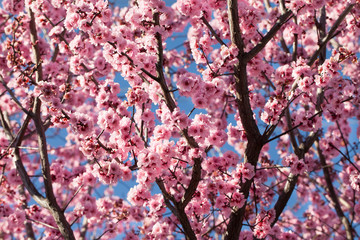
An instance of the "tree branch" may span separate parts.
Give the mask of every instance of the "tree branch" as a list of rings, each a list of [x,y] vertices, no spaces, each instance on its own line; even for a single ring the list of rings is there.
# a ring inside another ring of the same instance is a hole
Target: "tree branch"
[[[238,7],[237,0],[227,0],[228,8],[228,12],[229,24],[231,36],[231,41],[238,47],[239,51],[239,55],[242,56],[244,53],[244,45],[241,34],[239,19],[238,12]]]
[[[32,224],[30,221],[26,221],[25,224],[25,229],[27,237],[26,239],[29,240],[34,240],[36,239],[35,236],[33,229]],[[24,185],[22,185],[19,187],[19,191],[20,195],[24,197],[24,199],[22,203],[22,207],[24,211],[28,208],[26,197],[25,191],[24,189]],[[27,217],[27,214],[26,215]]]
[[[308,62],[308,65],[311,66],[316,60],[322,50],[327,44],[334,36],[334,34],[337,29],[346,16],[352,9],[355,5],[356,4],[349,4],[340,15],[329,31],[327,35],[321,40],[318,50],[314,53]]]
[[[201,179],[201,158],[195,158],[197,159],[193,159],[194,163],[194,167],[193,165],[191,180],[187,189],[186,190],[184,195],[181,201],[181,208],[185,208],[192,198],[194,193],[195,193],[198,185]]]
[[[140,70],[146,74],[148,76],[154,80],[158,82],[159,81],[158,77],[157,77],[153,75],[145,69],[144,68],[140,68]],[[134,63],[134,62],[128,54],[124,52],[121,52],[120,54],[126,57],[135,68],[136,66]],[[116,45],[109,42],[107,43],[111,44],[116,50]]]
[[[165,99],[165,101],[170,111],[172,112],[176,109],[176,104],[174,100],[171,95],[166,83],[165,77],[163,71],[163,54],[162,37],[160,33],[156,32],[155,36],[157,41],[158,56],[158,60],[156,64],[156,68],[158,76],[157,75],[158,83],[159,83],[164,95]],[[159,18],[159,14],[160,13],[156,12],[153,17],[154,19],[155,25],[160,26]]]
[[[197,239],[195,234],[192,228],[188,218],[184,210],[186,205],[184,205],[181,201],[180,203],[176,201],[174,197],[169,193],[166,191],[165,186],[162,180],[160,179],[156,179],[156,182],[160,189],[164,198],[164,201],[166,205],[169,209],[177,218],[180,222],[183,228],[184,236],[185,234],[186,239],[191,240],[195,240]],[[171,203],[172,201],[173,205]]]
[[[32,113],[25,109],[12,91],[7,85],[4,80],[3,76],[0,73],[0,80],[2,84],[5,88],[11,97],[12,99],[16,104],[25,114],[29,114],[31,115]]]
[[[247,200],[241,208],[237,208],[231,213],[227,227],[224,237],[225,240],[235,240],[239,239],[239,237],[243,224],[243,219],[244,217],[247,204]],[[249,194],[252,182],[252,178],[251,180],[246,180],[245,184],[241,184],[241,190],[244,195],[245,200],[249,197]]]
[[[88,221],[86,217],[85,218],[84,216],[83,221],[80,231],[80,235],[79,240],[84,240],[86,239],[86,235],[88,228]]]
[[[332,183],[332,182],[329,169],[330,167],[331,166],[327,166],[325,158],[319,145],[319,141],[318,138],[315,142],[315,145],[317,150],[321,165],[323,166],[323,172],[327,187],[327,191],[333,204],[334,204],[335,210],[339,218],[345,229],[346,234],[346,238],[349,240],[353,240],[353,231],[354,231],[349,221],[346,217],[343,211],[342,211],[340,203],[338,199],[337,194]]]
[[[166,192],[165,188],[161,180],[156,182],[162,191],[165,200],[167,199],[173,202],[174,206],[165,201],[170,210],[176,215],[182,226],[184,230],[185,236],[187,239],[196,240],[196,236],[194,232],[188,219],[184,209],[191,200],[201,179],[201,164],[202,158],[195,158],[192,172],[192,176],[188,187],[185,191],[185,193],[180,203],[176,201],[170,194]],[[163,70],[163,54],[162,37],[160,33],[156,32],[155,36],[157,41],[158,56],[158,60],[156,66],[158,82],[160,85],[165,98],[165,102],[170,111],[173,112],[176,108],[176,104],[174,100],[171,95],[166,82]],[[194,138],[188,135],[187,129],[181,129],[181,133],[187,141],[188,145],[192,148],[200,148]],[[160,26],[159,16],[159,12],[155,12],[153,17],[155,25]]]
[[[270,226],[274,226],[278,219],[288,202],[296,185],[298,176],[296,176],[290,173],[288,180],[284,189],[275,205],[276,217]],[[303,159],[306,152],[307,153],[318,137],[320,133],[319,130],[315,132],[311,132],[309,136],[298,146],[294,136],[293,132],[289,132],[292,145],[295,153],[299,159]],[[310,67],[320,54],[320,65],[324,62],[326,58],[326,49],[322,49],[326,44],[324,45],[320,44],[318,51],[313,55],[311,59],[308,63]],[[321,38],[325,36],[326,26],[326,15],[325,6],[321,10],[320,22],[319,27],[319,35]],[[330,37],[351,9],[350,5],[347,9],[345,9],[331,29],[325,39],[327,39],[326,42],[330,40],[329,35]],[[321,106],[323,99],[324,92],[322,88],[318,88],[317,92],[316,111],[315,116],[322,113]],[[292,128],[291,124],[290,113],[291,112],[287,111],[286,116],[289,130]],[[292,85],[292,91],[297,87],[297,81]]]
[[[14,147],[15,164],[18,172],[23,183],[26,188],[35,201],[41,206],[47,208],[48,206],[46,202],[46,200],[38,191],[30,179],[30,178],[21,160],[19,146],[20,146],[25,132],[27,128],[30,121],[30,116],[28,115],[25,120],[20,129],[16,137],[14,138],[11,132],[10,126],[7,125],[4,115],[0,108],[0,120],[3,127],[7,135],[8,140],[12,143],[8,146],[10,147]]]
[[[219,36],[215,31],[210,24],[203,15],[201,18],[201,19],[203,22],[207,27],[209,29],[211,33],[220,44],[227,47],[227,45],[225,43]]]
[[[297,183],[298,177],[300,175],[295,175],[292,173],[290,173],[287,180],[286,184],[275,205],[274,208],[276,212],[275,218],[273,222],[272,221],[271,226],[274,226],[275,224],[278,220],[281,214],[285,208],[294,190]],[[304,142],[300,144],[296,151],[294,150],[295,153],[299,159],[303,159],[305,155],[318,137],[319,133],[319,131],[315,132],[311,132]],[[292,135],[292,132],[288,133]]]
[[[299,124],[284,132],[270,139],[265,142],[266,143],[270,142],[276,139],[281,137],[282,136],[287,134],[296,129],[303,124],[301,123],[299,123]]]
[[[32,60],[37,67],[36,70],[36,83],[37,83],[43,79],[42,65],[42,63],[39,46],[38,43],[38,39],[36,27],[35,18],[34,14],[30,8],[29,7],[28,12],[30,19],[29,25],[30,31],[30,37],[32,49]]]
[[[34,102],[33,117],[34,122],[36,130],[38,137],[38,144],[40,157],[41,167],[44,183],[46,198],[48,209],[53,217],[63,237],[70,240],[75,240],[75,238],[72,229],[65,216],[58,204],[55,196],[53,191],[50,170],[50,165],[48,157],[46,137],[44,127],[41,118],[41,100],[37,97]],[[30,36],[32,48],[32,57],[37,67],[36,72],[36,84],[43,80],[42,66],[40,53],[38,44],[37,31],[35,22],[35,18],[34,14],[30,8],[28,8],[28,12],[30,19],[29,28],[30,26]]]
[[[255,120],[253,112],[250,104],[248,83],[247,78],[247,72],[246,68],[247,62],[244,58],[244,44],[241,36],[241,32],[239,24],[238,7],[236,0],[228,0],[228,11],[231,39],[232,43],[236,45],[239,50],[239,53],[237,57],[239,61],[234,67],[234,72],[236,96],[236,102],[241,121],[245,131],[248,141],[245,151],[244,162],[249,162],[256,170],[256,166],[260,152],[264,143]],[[232,211],[228,225],[224,236],[225,240],[229,240],[238,239],[241,231],[244,216],[247,203],[246,203],[240,208],[236,208]],[[241,191],[246,199],[248,198],[252,180],[246,180],[245,183],[241,184]]]
[[[244,59],[244,46],[241,35],[239,24],[238,10],[237,1],[233,0],[228,0],[228,9],[229,21],[231,37],[231,41],[236,45],[239,50],[239,53],[237,57],[239,61],[234,67],[235,86],[236,92],[236,101],[238,105],[238,109],[242,124],[247,135],[248,139],[253,138],[256,140],[260,139],[261,135],[258,128],[253,116],[253,112],[251,108],[249,97],[249,91],[248,86],[246,65],[247,63]]]
[[[269,31],[253,49],[249,52],[245,54],[245,56],[244,60],[248,62],[249,61],[259,53],[266,45],[275,35],[286,22],[291,18],[292,12],[291,10],[287,10],[284,14],[282,14],[276,22],[275,24]]]
[[[287,181],[284,188],[277,201],[274,207],[276,213],[274,221],[271,223],[271,227],[273,227],[279,218],[281,214],[286,206],[289,200],[296,185],[298,177],[298,175],[294,175],[293,173],[290,173],[288,177]]]

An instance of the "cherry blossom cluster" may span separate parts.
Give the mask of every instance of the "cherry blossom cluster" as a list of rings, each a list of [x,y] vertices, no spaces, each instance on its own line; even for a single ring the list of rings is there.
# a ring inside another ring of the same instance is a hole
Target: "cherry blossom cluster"
[[[125,239],[215,239],[219,236],[229,239],[341,239],[359,239],[360,205],[360,156],[358,152],[360,137],[360,62],[360,2],[355,0],[226,1],[222,0],[178,0],[172,5],[162,0],[130,0],[127,7],[120,7],[108,0],[3,0],[0,9],[0,158],[0,239],[115,239],[121,237]]]

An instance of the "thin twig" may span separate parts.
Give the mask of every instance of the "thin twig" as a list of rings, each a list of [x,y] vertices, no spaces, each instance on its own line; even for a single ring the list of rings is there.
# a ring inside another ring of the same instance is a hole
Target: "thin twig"
[[[216,39],[220,44],[227,47],[227,45],[225,43],[219,36],[215,31],[210,24],[203,15],[201,18],[201,19],[206,26],[207,26],[211,33]]]
[[[33,219],[27,217],[26,219],[39,224],[43,225],[47,227],[58,231],[59,229],[53,226],[43,222]]]
[[[340,15],[333,25],[332,26],[327,35],[321,40],[318,50],[313,54],[308,62],[308,64],[309,66],[314,65],[313,64],[322,50],[333,37],[337,29],[341,23],[352,9],[355,5],[356,4],[349,4]]]
[[[270,142],[276,139],[281,137],[282,136],[287,134],[301,126],[303,123],[299,123],[299,124],[284,132],[270,139],[265,142],[266,143]]]
[[[353,239],[353,235],[352,233],[354,230],[350,224],[349,220],[347,218],[341,208],[341,206],[338,198],[338,194],[336,193],[333,185],[328,167],[323,167],[323,172],[327,187],[327,191],[334,205],[336,213],[340,219],[341,222],[344,226],[346,232],[346,236],[348,240],[352,240]],[[319,140],[316,140],[315,143],[320,161],[321,165],[324,166],[326,165],[326,160],[324,155],[323,154],[319,144]]]
[[[25,114],[31,114],[29,115],[33,114],[31,113],[25,109],[12,91],[7,85],[4,80],[3,76],[0,73],[0,79],[2,83],[2,84],[10,95],[12,99],[16,104]]]
[[[66,205],[62,208],[62,211],[65,212],[65,211],[74,198],[75,198],[83,186],[85,184],[82,184],[73,195]]]

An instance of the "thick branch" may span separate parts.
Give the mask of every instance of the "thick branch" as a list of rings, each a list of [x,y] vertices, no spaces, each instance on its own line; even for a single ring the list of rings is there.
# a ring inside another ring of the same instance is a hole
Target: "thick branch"
[[[63,237],[70,240],[75,240],[73,232],[70,225],[61,209],[57,203],[56,198],[54,194],[52,186],[52,182],[50,172],[50,165],[48,157],[46,137],[44,128],[41,117],[41,100],[37,97],[34,102],[33,117],[34,122],[36,130],[38,137],[38,145],[40,157],[41,167],[44,183],[46,198],[48,205],[48,209],[53,217]],[[32,45],[33,55],[32,53],[33,60],[37,66],[36,73],[36,83],[42,82],[42,71],[41,58],[38,44],[36,27],[34,14],[29,7],[28,11],[30,18],[30,37]]]
[[[266,45],[275,35],[285,23],[289,20],[291,15],[292,15],[292,11],[288,10],[283,14],[282,14],[276,22],[275,24],[269,31],[253,49],[249,52],[245,54],[245,61],[249,61],[259,53]]]
[[[27,237],[26,239],[29,240],[34,240],[36,239],[35,236],[33,229],[32,224],[31,222],[27,220],[25,223],[25,229]],[[24,199],[22,203],[22,206],[23,210],[27,209],[28,207],[27,203],[26,196],[24,188],[24,185],[22,185],[19,187],[19,191],[20,195],[24,197]]]
[[[239,239],[239,237],[243,224],[242,224],[245,213],[247,202],[242,206],[244,207],[234,209],[230,216],[230,218],[224,238],[226,240],[235,240]],[[258,159],[262,146],[261,144],[257,144],[256,142],[252,141],[250,143],[249,141],[245,152],[245,156],[253,161]],[[248,197],[252,182],[252,179],[248,180],[247,180],[242,184],[241,185],[241,191],[243,194],[245,199],[249,198]]]
[[[283,191],[280,195],[275,205],[276,216],[274,221],[272,222],[271,226],[274,226],[288,202],[297,183],[298,175],[294,175],[290,173],[285,187]],[[309,136],[298,146],[293,132],[289,132],[291,143],[295,153],[299,159],[303,159],[305,154],[309,151],[310,148],[314,143],[320,133],[320,130],[315,132],[311,132]],[[320,23],[319,30],[320,36],[322,39],[325,35],[326,27],[326,15],[325,6],[321,10]],[[321,115],[322,111],[320,106],[323,101],[324,92],[322,88],[318,88],[317,93],[316,112],[314,118],[317,114]],[[321,47],[320,47],[316,55],[315,59],[316,59],[320,53],[320,65],[324,62],[326,58],[326,49]],[[286,116],[287,124],[289,129],[293,128],[292,127],[290,113],[287,108]],[[311,66],[315,60],[309,60],[311,61],[307,64]],[[297,83],[294,83],[292,90],[297,87]],[[331,28],[335,30],[334,26]],[[338,23],[340,24],[342,20]],[[339,21],[340,17],[339,18],[337,21]],[[330,31],[328,35],[329,37]],[[293,61],[295,60],[293,57]]]
[[[292,61],[296,61],[297,57],[298,45],[298,34],[294,34],[293,50],[292,57]]]
[[[164,201],[166,205],[169,209],[177,218],[180,222],[183,228],[183,231],[185,235],[186,239],[196,240],[197,239],[195,234],[192,228],[184,209],[184,204],[182,203],[177,202],[173,196],[169,193],[166,190],[163,181],[160,179],[156,179],[156,182],[160,189],[164,198]],[[170,203],[172,202],[173,204]]]
[[[254,117],[254,115],[250,104],[246,65],[247,63],[244,58],[244,44],[241,36],[241,32],[239,24],[238,7],[236,0],[228,0],[228,10],[231,39],[232,43],[236,45],[239,50],[239,53],[237,57],[239,61],[234,67],[234,72],[236,96],[236,101],[240,118],[248,140],[247,146],[245,151],[244,162],[248,162],[255,167],[257,163],[259,155],[263,145],[263,141]],[[224,238],[227,240],[238,239],[242,228],[242,222],[245,214],[246,202],[243,207],[233,209],[226,231]],[[245,183],[241,184],[241,191],[246,199],[248,198],[251,185],[251,180],[247,180]]]
[[[197,238],[192,228],[189,220],[186,214],[184,209],[183,208],[182,210],[180,206],[176,206],[178,210],[179,208],[180,210],[178,212],[178,219],[180,222],[183,228],[185,235],[186,239],[189,240],[196,240]]]
[[[242,124],[246,133],[248,141],[255,141],[259,142],[261,137],[258,127],[254,118],[254,114],[251,107],[250,102],[248,85],[247,76],[246,65],[240,61],[239,64],[235,65],[234,70],[235,73],[234,78],[235,76],[236,101],[238,109]]]
[[[344,226],[346,233],[346,238],[349,240],[355,239],[353,237],[353,229],[349,221],[346,217],[343,211],[342,211],[340,203],[338,199],[337,194],[332,183],[332,182],[329,170],[330,166],[327,166],[325,158],[319,145],[319,141],[317,140],[316,139],[315,143],[318,154],[323,171],[327,187],[327,191],[335,208],[337,214],[341,222]]]
[[[198,185],[201,179],[201,160],[200,158],[196,158],[192,161],[194,161],[194,167],[193,165],[191,180],[187,189],[186,190],[184,195],[181,201],[181,207],[183,208],[187,207],[186,206],[191,200],[193,196],[193,195],[196,191]]]
[[[292,173],[290,173],[287,180],[286,184],[277,201],[274,207],[276,213],[274,221],[271,224],[273,227],[278,220],[281,214],[285,208],[294,190],[297,183],[297,180],[299,175],[295,175]],[[315,132],[311,132],[304,142],[299,145],[299,147],[297,147],[293,145],[297,150],[294,149],[295,153],[299,159],[303,159],[305,154],[306,153],[307,153],[314,142],[317,138],[319,134],[319,131]],[[291,135],[292,133],[293,132],[288,133]]]
[[[170,201],[174,203],[176,202],[175,198],[169,193],[167,192],[164,184],[162,180],[160,179],[156,179],[156,182],[160,189],[164,198],[165,203],[166,205],[172,212],[176,217],[178,217],[178,213],[176,208],[172,205],[171,205]]]
[[[52,185],[52,181],[50,171],[50,165],[48,157],[47,148],[47,144],[45,132],[43,124],[41,120],[41,114],[40,110],[41,106],[41,101],[38,97],[35,99],[34,116],[34,122],[36,130],[38,137],[38,145],[40,157],[42,176],[43,176],[45,192],[48,204],[48,208],[52,215],[63,237],[70,240],[75,240],[73,232],[70,225],[67,220],[62,210],[59,206],[56,200],[53,190]]]
[[[30,31],[30,36],[33,54],[32,55],[33,61],[35,65],[36,67],[37,65],[36,74],[36,83],[38,83],[40,81],[42,81],[43,75],[42,68],[42,64],[40,52],[38,43],[38,39],[36,27],[35,18],[34,14],[30,8],[29,7],[28,12],[30,19],[29,25]]]
[[[11,144],[9,147],[14,147],[15,164],[18,172],[23,183],[26,188],[35,201],[41,206],[46,208],[48,207],[46,201],[46,200],[38,191],[30,179],[24,166],[21,160],[19,148],[18,148],[21,144],[24,134],[30,121],[30,117],[28,116],[27,116],[16,137],[14,138],[11,132],[10,126],[7,125],[4,115],[0,109],[0,118],[1,124],[5,131],[8,139]]]
[[[279,3],[280,10],[281,14],[284,14],[286,10],[285,4],[285,0],[280,0]]]
[[[239,239],[239,236],[242,228],[242,224],[245,213],[247,202],[246,202],[243,207],[242,207],[231,213],[229,222],[227,226],[227,230],[225,234],[225,240],[232,240]],[[242,186],[242,189],[244,193],[244,198],[248,198],[251,185],[251,181],[247,180]]]
[[[239,51],[239,55],[242,56],[244,53],[244,45],[241,34],[239,19],[238,12],[238,7],[237,0],[227,0],[228,8],[229,25],[230,29],[231,37],[231,41],[238,47]]]
[[[326,11],[325,6],[323,6],[320,11],[321,11],[320,19],[319,24],[319,28],[318,28],[320,39],[323,39],[326,35]],[[326,58],[326,48],[323,47],[319,54],[320,55],[319,57],[320,63],[324,63],[324,62]]]
[[[276,212],[275,218],[271,225],[273,227],[279,218],[281,214],[286,206],[295,188],[297,182],[298,176],[291,173],[290,173],[288,177],[287,181],[283,190],[276,203],[274,208]]]
[[[160,188],[162,192],[167,206],[177,217],[181,224],[183,228],[185,235],[186,239],[196,240],[196,236],[193,230],[185,212],[185,208],[192,198],[201,179],[201,158],[195,158],[192,172],[192,176],[188,187],[186,190],[181,202],[177,202],[170,194],[166,192],[165,187],[160,179],[157,183]],[[157,42],[158,56],[158,60],[156,64],[157,76],[157,81],[160,85],[165,98],[165,102],[170,111],[173,112],[176,108],[176,104],[171,94],[167,85],[163,70],[163,55],[162,36],[158,31],[155,35]],[[182,129],[181,132],[187,141],[188,145],[193,148],[197,148],[199,147],[197,143],[193,137],[189,136],[186,129]],[[160,26],[159,17],[159,13],[155,12],[153,17],[155,25]],[[173,202],[173,205],[170,204],[170,201]]]
[[[236,99],[238,106],[239,114],[246,133],[249,140],[253,138],[257,139],[261,137],[258,127],[253,116],[253,112],[251,108],[249,97],[249,91],[248,87],[246,65],[246,61],[244,61],[244,46],[243,41],[241,36],[241,32],[239,24],[238,7],[236,0],[228,0],[228,10],[231,40],[237,47],[239,49],[239,53],[237,57],[239,61],[234,67],[234,71],[236,95]]]
[[[165,77],[163,71],[163,52],[162,37],[160,33],[156,32],[155,36],[157,41],[158,55],[158,60],[156,64],[156,66],[158,77],[157,75],[158,83],[160,84],[162,91],[164,95],[165,101],[170,111],[172,112],[176,109],[176,104],[170,93],[170,92],[166,83]],[[154,19],[155,25],[159,25],[159,13],[157,12],[155,13],[154,14]]]

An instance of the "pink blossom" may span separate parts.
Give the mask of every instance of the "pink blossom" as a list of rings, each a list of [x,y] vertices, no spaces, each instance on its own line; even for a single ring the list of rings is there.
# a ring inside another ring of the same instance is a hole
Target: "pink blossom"
[[[242,193],[236,192],[235,192],[231,195],[230,206],[235,207],[241,208],[245,203],[246,201]]]
[[[130,202],[131,203],[138,206],[142,206],[145,202],[149,200],[151,195],[150,193],[144,186],[140,185],[136,185],[135,187],[131,188],[128,194],[128,199]]]
[[[82,135],[83,136],[87,136],[91,134],[93,130],[93,123],[92,119],[87,116],[87,115],[79,113],[75,113],[71,119],[72,127],[74,131]]]
[[[226,143],[227,139],[227,135],[224,131],[220,130],[215,131],[211,132],[209,137],[208,140],[210,144],[219,147],[221,147]]]
[[[241,182],[246,182],[244,181],[248,180],[252,179],[255,175],[254,167],[249,163],[241,163],[237,165],[236,171],[236,175]]]
[[[358,169],[360,157],[356,149],[359,145],[360,67],[359,61],[360,13],[357,0],[332,1],[316,0],[263,1],[187,0],[168,1],[158,0],[132,0],[125,6],[102,0],[4,0],[0,9],[0,165],[0,234],[2,239],[22,239],[31,238],[56,239],[113,239],[121,237],[128,239],[173,239],[178,238],[201,239],[225,238],[244,239],[339,239],[357,237],[360,220],[359,193],[360,179]]]
[[[360,174],[355,172],[354,173],[350,175],[350,183],[352,188],[357,191],[360,191]]]

